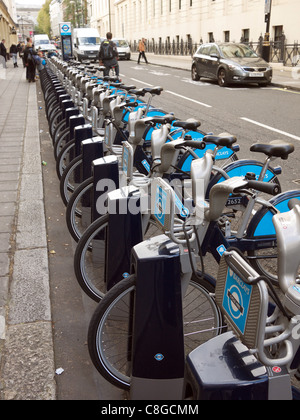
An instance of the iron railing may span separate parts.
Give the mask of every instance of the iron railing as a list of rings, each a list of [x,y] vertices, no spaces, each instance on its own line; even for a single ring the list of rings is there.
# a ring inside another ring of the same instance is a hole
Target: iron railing
[[[298,41],[288,45],[284,37],[279,41],[270,41],[270,62],[277,63],[281,63],[285,66],[295,66],[300,64],[300,45]],[[202,43],[203,42],[195,43],[191,41],[185,42],[182,39],[178,42],[174,40],[171,42],[167,41],[158,43],[151,41],[147,41],[147,51],[159,55],[171,55],[192,56],[197,50]],[[243,42],[250,46],[258,55],[262,55],[263,40],[262,37],[256,42]],[[135,52],[137,50],[138,42],[135,41],[131,46]]]

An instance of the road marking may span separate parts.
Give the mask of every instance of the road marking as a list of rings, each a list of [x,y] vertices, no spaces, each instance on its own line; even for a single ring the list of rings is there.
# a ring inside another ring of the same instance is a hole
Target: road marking
[[[184,78],[183,77],[182,82],[192,84],[198,86],[211,86],[211,84],[206,82],[196,81],[191,80],[193,79]]]
[[[272,88],[272,90],[276,90],[290,93],[297,94],[298,94],[299,96],[300,92],[296,91],[290,90],[287,88]]]
[[[165,92],[181,98],[195,103],[208,108],[212,108],[213,107],[209,105],[195,100],[178,94],[174,92],[166,90]]]
[[[170,74],[156,71],[151,71],[150,69],[149,73],[157,76],[170,76]]]
[[[139,79],[130,78],[130,80],[140,83],[144,85],[150,86],[154,86],[151,84],[149,84],[143,81],[137,80]]]
[[[258,122],[244,117],[241,117],[241,119],[248,122],[259,126],[274,132],[278,133],[296,140],[300,141],[300,137],[298,137],[289,133],[282,131],[264,124]]]

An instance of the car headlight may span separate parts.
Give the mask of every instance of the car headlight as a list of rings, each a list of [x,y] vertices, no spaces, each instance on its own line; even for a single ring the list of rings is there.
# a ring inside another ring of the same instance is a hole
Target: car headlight
[[[236,70],[243,71],[243,69],[238,65],[229,64],[228,67],[230,70]]]

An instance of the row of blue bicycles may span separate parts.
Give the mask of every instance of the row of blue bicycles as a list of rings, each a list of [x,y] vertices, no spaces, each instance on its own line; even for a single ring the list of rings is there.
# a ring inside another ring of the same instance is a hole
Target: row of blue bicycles
[[[91,360],[101,375],[114,385],[128,392],[129,400],[251,400],[298,399],[297,372],[300,361],[300,190],[281,191],[280,179],[281,167],[272,165],[277,160],[286,160],[294,150],[293,144],[280,140],[253,144],[249,150],[257,154],[258,160],[240,159],[236,136],[229,133],[202,133],[200,120],[192,119],[184,120],[153,105],[153,98],[164,93],[161,86],[140,88],[122,83],[114,77],[103,77],[103,68],[86,63],[67,62],[52,56],[40,76],[62,200],[66,206],[66,223],[76,246],[74,257],[74,272],[79,285],[88,296],[98,303],[88,329],[88,347]],[[216,267],[216,275],[212,276],[212,267]]]

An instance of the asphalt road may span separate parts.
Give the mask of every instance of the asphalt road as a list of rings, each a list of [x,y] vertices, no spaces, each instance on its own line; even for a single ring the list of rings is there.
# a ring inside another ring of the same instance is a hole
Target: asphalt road
[[[272,87],[260,88],[255,85],[247,86],[234,86],[227,88],[220,88],[215,82],[203,79],[197,83],[191,80],[190,73],[186,71],[153,65],[139,64],[132,61],[120,61],[120,72],[123,83],[134,84],[138,87],[147,86],[162,86],[164,90],[161,95],[153,99],[152,104],[161,108],[168,112],[173,112],[179,119],[195,118],[201,121],[201,130],[207,133],[212,132],[216,134],[228,132],[236,136],[240,147],[239,157],[263,160],[263,156],[249,152],[250,145],[257,142],[267,142],[278,139],[293,143],[296,151],[289,157],[288,161],[277,160],[275,164],[283,167],[283,173],[280,179],[284,190],[300,188],[299,184],[293,182],[300,179],[300,169],[298,163],[300,156],[300,121],[299,117],[300,103],[300,92],[286,90]]]
[[[264,142],[279,138],[294,143],[296,150],[288,160],[278,162],[284,169],[280,179],[284,190],[300,187],[295,181],[300,179],[299,163],[300,149],[299,93],[270,88],[265,89],[254,87],[220,88],[213,82],[192,82],[188,72],[155,66],[125,62],[120,62],[121,75],[123,82],[137,85],[137,87],[162,85],[164,92],[153,100],[153,104],[175,114],[179,118],[183,120],[191,117],[199,119],[202,124],[201,129],[206,132],[220,133],[225,131],[236,135],[241,148],[239,154],[240,158],[263,158],[249,154],[249,146],[256,141]],[[44,181],[46,218],[50,255],[51,296],[56,363],[56,368],[62,368],[64,373],[56,376],[58,400],[116,400],[125,398],[122,391],[112,386],[103,379],[92,365],[88,354],[86,338],[89,321],[96,306],[81,290],[76,281],[73,269],[73,258],[75,245],[67,229],[65,221],[65,208],[60,197],[58,180],[55,170],[55,163],[52,144],[49,138],[46,118],[40,120],[42,158],[47,164],[44,168]],[[39,105],[44,107],[41,91],[37,88]]]

